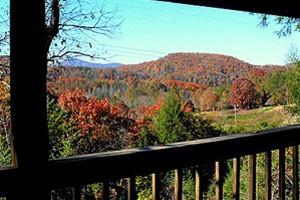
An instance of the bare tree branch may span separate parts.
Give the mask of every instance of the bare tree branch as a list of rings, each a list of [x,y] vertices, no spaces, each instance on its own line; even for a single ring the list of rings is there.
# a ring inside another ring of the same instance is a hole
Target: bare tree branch
[[[103,55],[98,55],[92,52],[96,46],[101,44],[95,44],[95,41],[89,41],[89,38],[93,36],[103,36],[111,39],[121,25],[122,21],[116,14],[117,10],[106,8],[104,4],[96,4],[100,2],[93,0],[46,0],[45,4],[46,8],[45,28],[46,32],[45,44],[48,51],[48,60],[53,63],[69,56],[86,56],[92,58],[99,58],[104,59]],[[3,54],[5,48],[8,48],[9,33],[8,24],[9,15],[8,8],[1,8],[0,19],[0,24],[2,29],[0,29],[0,54]],[[2,28],[5,23],[6,25],[6,29]]]

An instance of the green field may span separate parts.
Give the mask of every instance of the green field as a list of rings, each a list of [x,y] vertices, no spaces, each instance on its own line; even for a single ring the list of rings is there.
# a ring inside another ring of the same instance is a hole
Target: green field
[[[205,118],[212,122],[212,125],[218,129],[223,131],[228,134],[234,133],[251,132],[255,132],[272,128],[280,127],[296,123],[297,121],[287,110],[284,106],[271,106],[249,110],[237,110],[236,122],[235,117],[234,110],[227,110],[208,112],[204,112],[203,114]]]

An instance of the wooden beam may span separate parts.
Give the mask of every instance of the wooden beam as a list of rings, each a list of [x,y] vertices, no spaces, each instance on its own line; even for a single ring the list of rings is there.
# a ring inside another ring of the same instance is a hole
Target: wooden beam
[[[46,100],[46,90],[47,54],[44,46],[45,32],[45,4],[44,0],[28,0],[24,1],[10,0],[10,41],[11,91],[11,116],[12,130],[14,142],[14,156],[15,164],[18,169],[18,182],[13,192],[14,199],[49,199],[48,189],[46,179],[46,170],[48,159],[48,144],[47,123]]]
[[[241,11],[261,13],[268,14],[278,15],[283,16],[287,16],[299,18],[300,16],[299,9],[298,11],[297,1],[288,0],[284,1],[279,1],[257,0],[245,0],[241,1],[235,0],[187,0],[189,1],[183,0],[157,0],[160,1],[176,3],[192,5],[198,6],[202,6],[227,9]]]

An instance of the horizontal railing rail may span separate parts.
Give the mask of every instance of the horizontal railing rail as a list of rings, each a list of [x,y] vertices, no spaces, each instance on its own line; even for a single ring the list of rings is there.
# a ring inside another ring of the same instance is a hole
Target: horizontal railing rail
[[[281,148],[300,144],[300,126],[291,126],[280,128],[249,134],[239,134],[210,138],[192,141],[176,143],[164,146],[151,147],[140,149],[133,149],[102,153],[91,154],[49,161],[49,170],[51,173],[51,181],[54,185],[59,183],[63,184],[82,183],[92,182],[99,179],[110,179],[135,176],[147,174],[159,171],[163,171],[190,166],[209,161],[223,160],[236,157],[269,151]]]
[[[248,155],[253,155],[287,147],[298,146],[300,143],[300,125],[272,129],[255,133],[239,134],[210,138],[192,141],[176,143],[163,146],[150,147],[139,149],[132,149],[117,151],[92,154],[53,160],[49,160],[47,169],[45,173],[45,179],[49,183],[49,187],[53,188],[71,185],[86,184],[96,182],[100,180],[110,180],[128,177],[132,177],[187,167],[192,166],[211,161],[217,161],[235,158]],[[17,169],[0,170],[0,194],[4,194],[18,181],[16,177]]]

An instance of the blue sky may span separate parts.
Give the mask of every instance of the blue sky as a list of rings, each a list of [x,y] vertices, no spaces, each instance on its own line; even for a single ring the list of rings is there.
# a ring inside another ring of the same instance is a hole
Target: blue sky
[[[182,52],[217,53],[233,56],[253,64],[284,64],[286,59],[286,54],[292,43],[297,46],[300,42],[300,33],[296,33],[288,37],[279,39],[274,33],[280,27],[272,23],[268,28],[258,28],[258,16],[248,14],[250,13],[219,9],[170,3],[156,1],[146,0],[85,0],[95,3],[104,4],[108,10],[117,10],[117,16],[124,20],[119,30],[110,38],[105,38],[104,36],[94,35],[90,39],[82,35],[83,40],[89,40],[100,54],[107,59],[107,62],[120,62],[125,64],[142,62],[157,59],[164,56],[169,53]],[[6,2],[1,0],[0,5]],[[101,60],[97,62],[105,62]]]
[[[138,63],[143,61],[156,59],[169,53],[178,52],[196,52],[219,53],[233,56],[254,64],[284,64],[286,59],[286,53],[292,44],[300,44],[300,33],[296,33],[289,37],[280,39],[273,33],[280,28],[274,24],[266,28],[258,28],[258,17],[245,12],[231,11],[227,10],[202,7],[191,6],[147,0],[108,0],[104,2],[108,8],[117,8],[118,15],[124,20],[118,34],[113,35],[113,39],[99,38],[95,35],[95,40],[99,41],[99,44],[106,44],[105,48],[108,52],[107,57],[112,61],[127,63]]]

